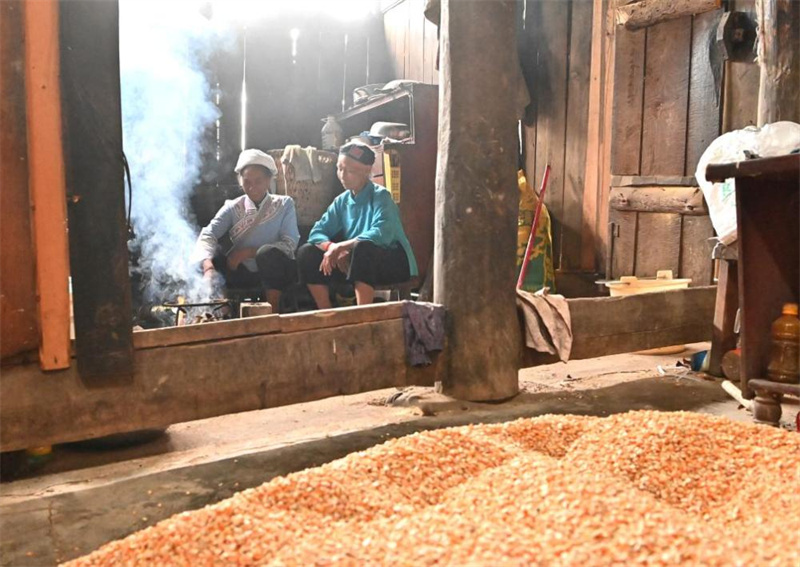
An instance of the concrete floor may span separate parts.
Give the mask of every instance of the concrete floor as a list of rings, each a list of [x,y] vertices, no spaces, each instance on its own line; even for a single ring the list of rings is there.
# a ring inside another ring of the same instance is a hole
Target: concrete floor
[[[393,389],[268,410],[250,412],[176,425],[154,441],[134,447],[101,451],[78,445],[56,447],[52,460],[39,470],[37,476],[0,485],[0,566],[47,566],[85,554],[108,541],[118,539],[179,512],[203,507],[278,476],[318,465],[415,431],[475,423],[499,422],[551,413],[604,416],[637,409],[682,410],[716,414],[748,422],[751,417],[722,391],[719,380],[708,380],[674,367],[676,361],[708,346],[698,343],[679,355],[650,356],[630,354],[539,367],[520,371],[521,395],[500,405],[458,402],[421,388],[405,392],[396,405],[388,406],[382,402],[397,390]],[[788,399],[783,411],[787,428],[799,408]],[[666,376],[658,371],[659,364],[666,370]]]

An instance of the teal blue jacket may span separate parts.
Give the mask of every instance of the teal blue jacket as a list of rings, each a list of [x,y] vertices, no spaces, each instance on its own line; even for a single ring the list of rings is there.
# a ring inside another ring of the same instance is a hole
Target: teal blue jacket
[[[411,277],[418,277],[418,268],[413,251],[403,229],[398,208],[387,189],[368,180],[366,186],[354,197],[351,191],[347,190],[337,196],[320,219],[316,222],[309,235],[308,242],[314,244],[332,241],[335,236],[341,233],[345,240],[356,239],[371,242],[384,248],[389,248],[400,244],[406,253]]]

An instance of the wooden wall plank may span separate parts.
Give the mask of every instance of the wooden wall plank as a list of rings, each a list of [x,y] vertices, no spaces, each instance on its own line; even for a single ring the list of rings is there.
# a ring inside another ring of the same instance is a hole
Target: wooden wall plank
[[[62,133],[62,116],[59,77],[59,51],[58,2],[54,0],[25,2],[26,74],[28,142],[29,185],[33,210],[32,224],[36,261],[36,288],[38,295],[38,315],[40,334],[40,363],[43,370],[64,369],[70,367],[70,322],[68,280],[70,271],[68,245],[65,178]]]
[[[642,30],[634,32],[617,28],[615,32],[613,91],[613,108],[611,150],[611,173],[615,175],[638,175],[640,171],[642,124],[642,106],[643,102],[646,31]]]
[[[760,76],[760,67],[755,64],[735,62],[726,62],[724,106],[723,115],[723,131],[727,132],[744,128],[748,126],[757,124],[758,95]]]
[[[653,26],[647,30],[647,49],[645,79],[641,169],[641,175],[683,174],[685,168],[689,66],[691,46],[691,17],[685,17]]]
[[[598,211],[602,204],[598,202],[600,180],[603,158],[602,152],[603,108],[605,37],[605,20],[604,1],[593,2],[591,44],[591,62],[590,66],[586,158],[582,209],[581,253],[580,268],[585,271],[596,271],[598,267],[599,249],[601,240],[597,231]]]
[[[409,32],[407,46],[407,53],[409,61],[409,71],[406,78],[419,81],[424,81],[424,34],[425,18],[423,13],[424,7],[424,0],[407,0],[408,5],[408,14]]]
[[[437,68],[438,42],[438,27],[423,16],[424,21],[423,36],[423,82],[430,84],[438,84],[439,72]]]
[[[542,25],[541,16],[541,2],[528,1],[524,4],[525,8],[524,17],[520,16],[519,26],[517,30],[520,65],[529,91],[531,100],[523,119],[523,166],[529,182],[533,186],[538,188],[539,181],[536,177],[536,157],[538,117],[538,104],[541,97],[539,90],[541,85],[538,53],[540,36],[538,31]]]
[[[638,213],[630,211],[619,211],[611,208],[609,216],[611,226],[610,251],[610,267],[607,271],[607,278],[612,279],[617,279],[623,276],[629,276],[634,274],[636,250],[636,240],[638,228]]]
[[[22,0],[0,1],[0,99],[0,167],[0,210],[2,214],[0,225],[0,334],[0,358],[38,348],[38,325],[37,320],[34,254],[31,229],[30,195],[28,188],[28,164],[26,118],[24,4]]]
[[[611,184],[612,170],[614,100],[614,93],[616,81],[616,27],[610,21],[610,12],[611,0],[603,0],[603,13],[605,22],[604,31],[603,90],[603,123],[600,144],[600,168],[598,192],[598,209],[596,231],[600,240],[598,265],[607,267],[607,261],[610,255],[609,208],[607,204]]]
[[[404,61],[403,65],[404,67],[403,78],[411,78],[412,72],[412,57],[413,53],[411,33],[411,16],[412,0],[406,0],[394,8],[399,11],[398,17],[399,22],[402,26],[402,42],[400,46],[400,52]]]
[[[237,35],[233,49],[216,51],[211,64],[213,73],[217,83],[216,90],[218,97],[217,106],[220,112],[219,121],[219,139],[218,143],[219,155],[214,168],[215,175],[213,180],[217,183],[233,184],[237,182],[233,171],[241,149],[241,105],[242,83],[244,72],[244,29],[237,29]]]
[[[713,262],[711,258],[711,247],[708,240],[715,235],[709,216],[688,216],[683,217],[681,241],[680,277],[693,279],[691,285],[711,285],[713,278]]]
[[[552,168],[545,199],[552,222],[554,265],[558,269],[561,264],[561,247],[564,218],[565,153],[566,133],[567,67],[570,10],[565,9],[561,2],[541,2],[541,18],[538,30],[540,37],[538,48],[538,71],[536,78],[539,85],[537,91],[538,101],[536,143],[536,170],[534,178],[537,187],[548,163]]]
[[[722,9],[694,16],[692,26],[692,40],[689,97],[688,122],[687,126],[688,134],[686,154],[685,176],[694,175],[700,157],[711,142],[719,136],[721,128],[722,92],[716,90],[716,83],[709,56],[710,48],[716,49],[716,30],[722,15]],[[717,73],[722,77],[721,59]]]
[[[583,207],[588,139],[589,97],[591,66],[593,7],[593,0],[572,0],[572,6],[569,56],[566,141],[564,184],[564,207],[561,252],[561,270],[575,271],[581,269],[583,228],[584,230]]]
[[[760,66],[756,63],[733,62],[725,61],[725,77],[722,132],[727,132],[757,124],[759,83],[760,83]],[[757,19],[755,0],[731,0],[728,10],[745,12],[753,19]]]
[[[672,270],[674,275],[680,274],[681,230],[682,215],[673,213],[638,213],[638,224],[634,274],[639,277],[654,277],[659,270]]]

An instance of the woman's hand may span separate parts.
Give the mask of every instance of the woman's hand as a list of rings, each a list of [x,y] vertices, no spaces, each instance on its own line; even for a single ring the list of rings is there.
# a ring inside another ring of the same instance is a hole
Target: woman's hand
[[[327,249],[323,257],[320,268],[324,275],[330,276],[335,268],[346,273],[349,266],[349,248],[342,243],[332,243]]]

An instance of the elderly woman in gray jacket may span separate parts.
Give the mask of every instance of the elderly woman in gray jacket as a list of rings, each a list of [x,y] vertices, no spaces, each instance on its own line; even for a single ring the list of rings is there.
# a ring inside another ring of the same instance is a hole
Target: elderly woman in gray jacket
[[[244,193],[241,197],[226,202],[207,226],[202,229],[195,248],[194,260],[199,263],[206,278],[213,279],[221,273],[228,287],[263,287],[268,301],[279,310],[281,292],[296,280],[295,253],[299,239],[299,233],[294,202],[289,196],[269,194],[270,182],[278,172],[274,160],[268,155],[258,149],[248,149],[241,153],[235,170]],[[227,233],[233,246],[223,254],[219,249],[219,242]]]

